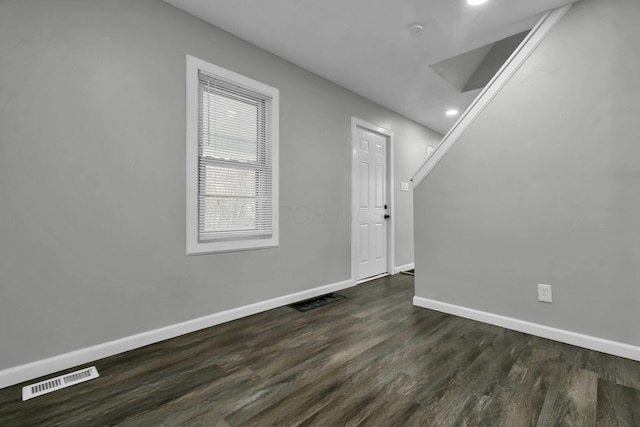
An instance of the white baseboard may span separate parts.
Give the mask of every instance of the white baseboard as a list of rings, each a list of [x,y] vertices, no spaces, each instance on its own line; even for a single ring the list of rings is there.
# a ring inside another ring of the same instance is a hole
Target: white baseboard
[[[91,362],[107,357],[210,327],[296,302],[355,286],[352,280],[344,281],[307,290],[240,307],[169,326],[104,343],[30,363],[10,368],[0,371],[0,389]]]
[[[564,330],[504,316],[455,305],[419,297],[414,297],[413,302],[415,306],[434,310],[486,323],[560,342],[634,360],[640,361],[640,347]]]
[[[399,273],[403,271],[407,271],[415,268],[414,265],[414,263],[410,263],[405,265],[395,267],[393,273],[394,275]]]

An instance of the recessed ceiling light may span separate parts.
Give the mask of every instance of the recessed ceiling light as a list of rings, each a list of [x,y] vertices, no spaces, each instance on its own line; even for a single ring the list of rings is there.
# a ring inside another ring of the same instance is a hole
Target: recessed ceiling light
[[[448,109],[445,114],[448,116],[453,116],[458,115],[459,111],[456,109]]]
[[[488,0],[467,0],[467,4],[475,6],[476,5],[480,5],[486,2]]]

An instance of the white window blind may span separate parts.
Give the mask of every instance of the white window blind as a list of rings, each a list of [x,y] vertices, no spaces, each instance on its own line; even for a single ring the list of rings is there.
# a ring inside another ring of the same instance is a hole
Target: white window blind
[[[270,97],[221,78],[199,71],[199,168],[198,232],[200,241],[248,238],[270,238],[273,232],[272,179],[272,161],[270,121],[272,103]]]
[[[278,203],[278,155],[279,91],[275,88],[191,56],[187,54],[187,73],[186,198],[187,254],[196,254],[275,247],[279,245],[279,232],[276,210]]]

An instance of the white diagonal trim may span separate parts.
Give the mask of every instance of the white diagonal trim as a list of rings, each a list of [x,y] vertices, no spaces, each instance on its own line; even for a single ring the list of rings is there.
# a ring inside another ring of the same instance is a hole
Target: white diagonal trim
[[[568,5],[548,12],[544,15],[523,41],[507,60],[492,79],[444,137],[440,144],[412,179],[414,190],[423,181],[464,133],[472,123],[529,57],[572,5]]]

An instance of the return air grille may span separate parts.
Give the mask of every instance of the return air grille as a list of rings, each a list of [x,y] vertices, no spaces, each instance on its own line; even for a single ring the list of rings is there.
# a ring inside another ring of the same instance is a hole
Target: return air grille
[[[67,387],[99,377],[99,374],[94,365],[92,367],[60,376],[23,387],[22,392],[23,401]]]
[[[347,298],[339,294],[333,293],[322,295],[317,297],[306,300],[296,303],[288,305],[288,307],[295,309],[301,312],[305,312],[328,304],[345,298]]]

